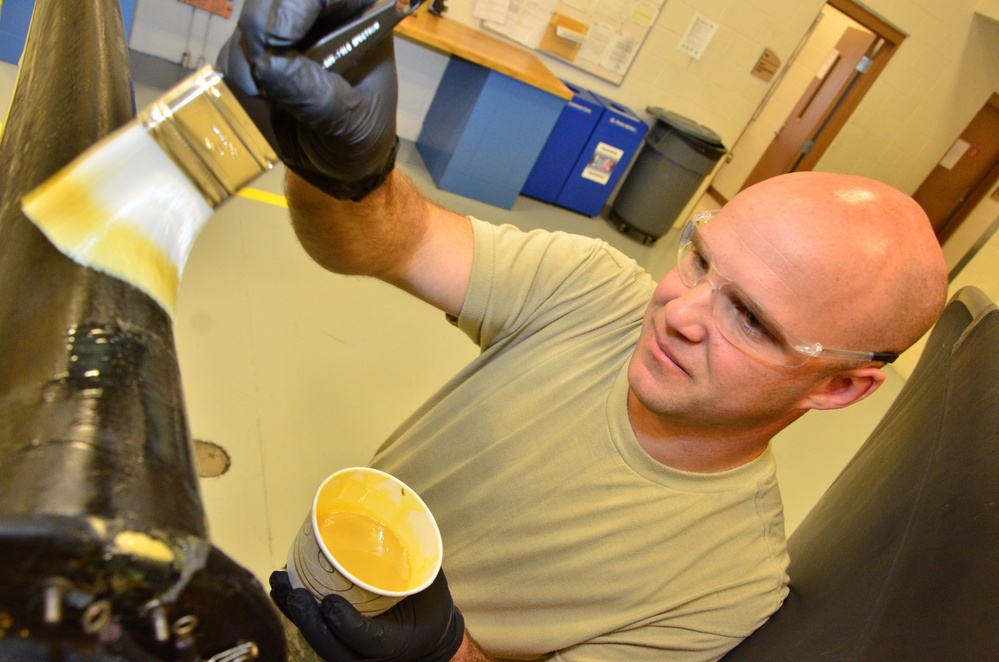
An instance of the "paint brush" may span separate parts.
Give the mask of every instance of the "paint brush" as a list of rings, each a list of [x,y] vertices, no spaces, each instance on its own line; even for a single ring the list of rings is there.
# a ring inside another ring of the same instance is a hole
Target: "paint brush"
[[[94,145],[23,198],[23,211],[60,251],[78,263],[126,281],[151,297],[172,316],[183,270],[194,241],[213,212],[254,179],[274,166],[278,157],[224,81],[220,73],[208,65],[189,76],[140,113],[134,120]],[[304,54],[339,75],[353,67],[404,18],[424,1],[381,0],[355,19],[315,42]]]

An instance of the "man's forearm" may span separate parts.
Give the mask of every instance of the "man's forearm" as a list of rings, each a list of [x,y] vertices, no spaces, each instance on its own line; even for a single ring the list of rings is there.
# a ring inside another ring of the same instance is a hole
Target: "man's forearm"
[[[451,315],[459,314],[469,284],[473,257],[473,231],[469,219],[449,211],[427,200],[406,176],[395,169],[382,185],[359,202],[333,199],[292,173],[288,175],[287,187],[289,206],[294,227],[299,240],[312,258],[323,267],[336,273],[372,276],[399,287]]]
[[[451,662],[493,662],[492,658],[482,651],[478,644],[472,638],[466,629],[463,638],[462,643],[455,655],[451,658]]]
[[[290,214],[298,239],[311,257],[324,268],[337,273],[372,276],[392,281],[395,274],[404,270],[427,232],[430,204],[407,178],[398,170],[393,171],[382,185],[359,202],[336,199],[328,196],[289,170],[286,183]]]

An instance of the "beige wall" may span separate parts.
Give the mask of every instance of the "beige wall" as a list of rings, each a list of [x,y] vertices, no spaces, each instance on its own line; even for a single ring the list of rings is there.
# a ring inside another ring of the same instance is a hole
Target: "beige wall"
[[[871,0],[864,4],[909,35],[834,143],[817,165],[817,169],[866,175],[885,181],[910,194],[914,191],[999,86],[999,24],[988,11],[994,11],[995,1],[963,0]],[[993,300],[999,300],[999,238],[997,234],[953,282],[950,289],[951,295],[961,286],[974,285],[985,291]],[[965,224],[943,245],[949,268],[953,268],[999,215],[999,203],[988,198],[979,204]],[[924,343],[920,342],[896,362],[896,370],[905,378],[911,373]]]
[[[966,286],[973,286],[979,288],[992,300],[999,303],[999,232],[996,232],[977,252],[953,279],[949,287],[948,296],[952,296],[960,289]],[[896,371],[904,378],[909,376],[915,367],[926,340],[926,336],[898,359],[895,364]],[[987,199],[980,204],[976,212],[979,218],[990,221],[983,231],[994,223],[999,222],[999,203],[991,199]],[[944,246],[946,256],[950,240]],[[974,219],[970,219],[964,225],[971,225]],[[949,266],[955,266],[949,258]],[[984,209],[985,213],[977,213]]]
[[[999,302],[999,233],[996,233],[981,249],[960,273],[956,276],[951,284],[950,291],[951,296],[959,289],[965,286],[972,285],[981,289],[994,301]],[[999,219],[999,212],[995,213],[994,219]]]
[[[916,0],[876,0],[866,4],[909,35],[818,165],[818,169],[847,172],[874,177],[912,193],[994,91],[999,90],[999,25],[974,14],[975,0],[929,2]]]

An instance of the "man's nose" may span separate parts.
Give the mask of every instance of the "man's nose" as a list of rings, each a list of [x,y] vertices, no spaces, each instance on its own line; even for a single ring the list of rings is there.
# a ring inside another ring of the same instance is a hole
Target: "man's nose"
[[[668,302],[665,308],[665,319],[667,326],[690,342],[703,342],[708,336],[710,331],[714,326],[712,309],[713,287],[707,278],[701,278],[694,286],[683,285],[683,289],[677,297]]]

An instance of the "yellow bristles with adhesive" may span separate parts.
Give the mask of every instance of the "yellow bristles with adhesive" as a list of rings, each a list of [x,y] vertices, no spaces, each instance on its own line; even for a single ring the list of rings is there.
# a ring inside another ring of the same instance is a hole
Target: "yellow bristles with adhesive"
[[[22,210],[60,251],[82,265],[110,274],[144,291],[173,316],[183,268],[196,237],[213,211],[249,182],[273,166],[278,158],[215,70],[205,66],[173,88],[130,123],[84,153],[22,199]]]
[[[23,198],[23,210],[59,250],[75,261],[126,281],[148,294],[172,315],[174,311],[181,274],[194,240],[213,211],[198,191],[140,126],[131,125],[114,135],[97,149],[89,152]]]

